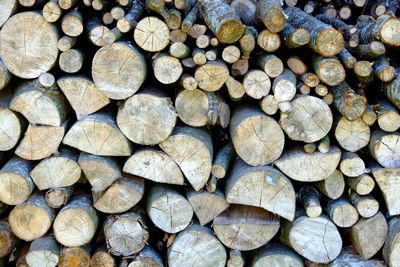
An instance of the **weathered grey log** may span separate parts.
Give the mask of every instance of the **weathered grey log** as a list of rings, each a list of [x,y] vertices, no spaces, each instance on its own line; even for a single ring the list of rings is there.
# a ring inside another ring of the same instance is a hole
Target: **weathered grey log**
[[[276,266],[281,266],[302,267],[304,266],[302,258],[298,254],[288,247],[282,244],[278,243],[272,243],[264,246],[254,251],[253,256],[250,261],[251,267]]]
[[[26,255],[26,261],[29,266],[43,266],[56,267],[59,261],[60,249],[59,245],[56,241],[53,236],[47,236],[36,239],[30,245],[29,250]]]
[[[224,178],[228,170],[228,168],[233,159],[234,159],[235,151],[232,143],[229,143],[219,150],[214,159],[211,171],[213,175],[217,177],[218,178]]]
[[[256,8],[256,15],[258,20],[262,21],[265,27],[270,31],[275,33],[283,30],[285,26],[286,22],[285,14],[284,14],[279,1],[277,0],[262,0],[258,2]]]

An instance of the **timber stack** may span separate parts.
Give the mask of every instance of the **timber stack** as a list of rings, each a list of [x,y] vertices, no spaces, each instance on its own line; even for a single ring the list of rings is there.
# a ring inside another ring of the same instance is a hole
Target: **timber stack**
[[[395,0],[12,0],[0,0],[0,266],[123,267],[220,267],[383,266],[400,267],[400,67],[400,11]]]

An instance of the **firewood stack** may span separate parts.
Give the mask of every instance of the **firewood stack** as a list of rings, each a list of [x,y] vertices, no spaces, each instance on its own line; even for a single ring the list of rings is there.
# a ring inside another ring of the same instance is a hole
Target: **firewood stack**
[[[400,266],[400,114],[400,24],[397,0],[309,0],[196,0],[0,0],[0,266],[125,267],[169,267],[362,266]]]

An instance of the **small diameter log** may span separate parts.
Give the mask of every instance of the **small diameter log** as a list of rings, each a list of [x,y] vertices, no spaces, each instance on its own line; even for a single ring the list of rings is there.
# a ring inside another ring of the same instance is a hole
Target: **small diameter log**
[[[361,60],[355,63],[353,70],[355,75],[357,79],[361,82],[362,86],[364,86],[367,84],[371,83],[373,80],[373,70],[370,62],[369,61]],[[364,94],[363,90],[358,90],[361,92],[358,94],[364,95]]]
[[[352,69],[357,61],[357,59],[353,56],[352,56],[348,50],[344,48],[338,55],[338,57],[343,65],[348,69]]]
[[[136,48],[125,42],[118,42],[108,46],[104,47],[98,50],[94,56],[92,64],[92,73],[93,79],[99,90],[103,92],[108,98],[120,100],[127,98],[133,95],[137,91],[144,81],[146,77],[146,64],[143,55]]]
[[[283,266],[300,267],[304,266],[302,258],[296,253],[291,249],[285,246],[280,243],[271,243],[273,244],[268,244],[254,251],[251,261],[249,266],[253,267],[274,266]]]
[[[142,2],[143,1],[133,0],[131,4],[130,8],[124,16],[117,21],[117,29],[123,33],[126,33],[135,28],[138,23],[139,20],[142,16],[144,12],[144,6]]]
[[[377,119],[377,115],[375,111],[373,110],[372,106],[367,104],[366,107],[366,109],[364,113],[361,118],[368,126],[371,126],[375,123]]]
[[[169,16],[168,12],[165,7],[165,5],[167,1],[161,0],[146,0],[146,6],[148,10],[156,12],[160,14],[164,19],[165,20],[167,20]]]
[[[50,0],[52,1],[48,1],[43,7],[42,11],[42,15],[45,20],[50,23],[54,23],[55,22],[61,17],[62,11],[58,3],[58,0]]]
[[[187,34],[194,39],[196,39],[201,36],[205,34],[207,30],[207,26],[206,26],[202,24],[194,24],[187,33]]]
[[[72,48],[76,43],[78,38],[74,37],[70,37],[70,36],[65,35],[59,39],[57,45],[59,50],[62,52],[66,51]]]
[[[268,76],[264,71],[258,70],[251,70],[244,76],[243,80],[243,84],[245,92],[251,97],[256,99],[260,99],[268,94],[270,90],[271,86],[271,82]]]
[[[154,52],[163,50],[169,43],[170,37],[169,29],[167,25],[162,21],[156,17],[146,17],[138,22],[135,28],[134,33],[134,39],[137,45],[143,49],[150,52]]]
[[[380,211],[377,214],[370,218],[361,218],[355,225],[351,227],[349,233],[351,242],[353,246],[363,259],[366,260],[372,257],[381,249],[385,242],[388,231],[388,225],[384,216]],[[371,238],[373,235],[373,242],[371,242]]]
[[[228,93],[230,97],[233,101],[237,101],[241,99],[245,94],[245,92],[243,84],[231,76],[230,75],[228,79],[225,83]]]
[[[272,167],[266,166],[253,167],[248,165],[237,157],[226,185],[225,191],[227,203],[236,204],[248,205],[257,207],[261,207],[288,220],[293,220],[295,211],[295,193],[292,185],[289,179],[280,172]],[[249,187],[253,190],[248,190]]]
[[[192,52],[192,56],[193,60],[196,65],[203,65],[207,63],[207,59],[206,54],[203,50],[198,48],[194,48]]]
[[[187,90],[192,90],[197,89],[197,84],[198,86],[196,79],[191,75],[187,73],[183,73],[185,74],[181,75],[180,82],[183,88]]]
[[[372,132],[371,139],[369,145],[369,150],[372,157],[378,161],[383,167],[390,168],[400,168],[400,154],[397,152],[400,151],[400,135],[398,132],[388,133],[380,130],[376,130]]]
[[[196,191],[198,191],[203,188],[207,181],[211,172],[213,153],[212,141],[209,133],[203,129],[188,127],[175,127],[175,128],[170,137],[159,144],[160,148],[172,158],[179,166],[185,176]]]
[[[79,0],[58,0],[58,2],[61,8],[65,10],[69,9],[76,5],[77,5],[78,1]]]
[[[384,168],[376,164],[376,166],[371,166],[373,176],[374,176],[375,180],[378,185],[381,192],[384,198],[389,215],[391,216],[400,214],[400,194],[398,194],[399,190],[400,190],[398,185],[400,182],[400,169],[392,168]]]
[[[118,6],[113,7],[110,11],[111,15],[113,19],[118,21],[118,20],[122,19],[125,15],[125,11],[122,7]]]
[[[276,114],[279,108],[279,103],[275,98],[273,95],[268,95],[264,97],[263,97],[259,103],[260,103],[260,107],[264,113],[265,112],[267,114],[272,116],[272,115]]]
[[[22,158],[29,160],[39,160],[48,157],[55,152],[56,152],[61,142],[65,132],[66,123],[60,127],[48,126],[41,126],[30,124],[27,129],[22,140],[21,141],[15,151],[15,154]],[[46,140],[45,142],[42,140]]]
[[[375,41],[372,42],[368,44],[360,44],[356,47],[352,48],[349,48],[351,52],[359,56],[366,58],[377,58],[385,54],[386,50],[385,46],[381,42]]]
[[[258,66],[269,76],[267,77],[275,78],[277,77],[283,72],[284,68],[282,60],[273,54],[262,54],[257,60]]]
[[[158,267],[163,267],[163,261],[160,255],[153,249],[150,246],[146,245],[140,252],[133,256],[129,256],[128,258],[132,258],[133,259],[129,262],[129,266],[127,260],[123,260],[119,266],[122,267],[133,267],[137,266]]]
[[[197,68],[194,74],[194,76],[198,83],[198,87],[206,91],[216,91],[220,89],[229,77],[229,71],[225,63],[218,61],[211,61]]]
[[[0,58],[0,90],[4,88],[8,85],[11,80],[12,75],[11,74],[7,68],[4,64],[2,60]]]
[[[383,91],[388,100],[398,108],[400,108],[400,75],[398,75],[399,71],[400,70],[396,70],[395,78],[390,82],[388,83],[383,84]]]
[[[113,256],[109,253],[106,247],[101,247],[97,249],[97,250],[92,256],[90,260],[90,266],[97,266],[112,267],[116,266],[116,261]]]
[[[239,60],[241,53],[240,49],[236,46],[232,45],[225,47],[222,52],[222,59],[227,63],[231,64]]]
[[[280,221],[279,217],[261,208],[241,205],[233,205],[214,219],[212,227],[219,240],[226,246],[232,249],[237,249],[243,251],[253,250],[262,246],[272,239],[278,231],[280,227]]]
[[[153,186],[148,193],[148,197],[146,201],[146,210],[149,217],[154,224],[163,231],[169,233],[176,233],[185,229],[191,221],[193,214],[193,210],[186,198],[172,188],[159,185],[153,185]]]
[[[235,151],[232,143],[229,143],[219,150],[214,159],[211,171],[214,176],[220,179],[220,178],[224,178],[227,172],[230,163],[233,159],[235,154]]]
[[[400,21],[398,18],[387,15],[381,15],[376,21],[370,20],[360,25],[361,27],[359,32],[360,40],[364,43],[369,43],[375,40],[380,41],[385,44],[391,46],[400,46]]]
[[[314,73],[309,72],[304,74],[300,77],[300,80],[306,85],[313,88],[319,85],[320,81],[318,76]],[[319,95],[317,92],[316,93]]]
[[[114,118],[110,114],[100,113],[96,113],[87,116],[80,120],[74,123],[65,136],[63,140],[64,144],[78,149],[84,152],[102,156],[129,156],[132,152],[132,148],[131,144],[118,128]]]
[[[53,74],[49,73],[43,73],[38,77],[38,81],[40,85],[46,88],[49,88],[54,86],[55,84],[55,78]]]
[[[397,217],[394,217],[390,219],[389,224],[389,229],[388,234],[386,238],[382,253],[385,261],[389,266],[394,266],[398,263],[399,257],[399,248],[398,244],[399,244],[400,225],[399,221]]]
[[[316,152],[312,153],[306,153],[302,147],[295,147],[291,149],[286,150],[283,154],[274,164],[285,174],[291,178],[298,181],[309,182],[322,181],[334,172],[338,165],[341,157],[341,150],[333,145],[327,153]]]
[[[216,49],[211,49],[206,52],[205,53],[206,59],[210,61],[216,60],[218,55],[218,50]]]
[[[173,57],[166,54],[159,54],[155,59],[153,62],[153,67],[154,75],[157,80],[163,84],[172,84],[176,82],[180,77],[183,71],[183,68],[181,63],[178,58]]]
[[[232,1],[226,1],[231,4],[230,5],[231,7],[235,9],[236,12],[239,16],[245,25],[251,25],[256,24],[256,18],[255,20],[256,12],[256,7],[257,3],[256,1],[246,0],[234,0]]]
[[[383,82],[387,83],[393,80],[395,76],[395,69],[390,64],[388,58],[387,58],[383,56],[379,58],[374,62],[373,67],[374,74],[377,78]]]
[[[320,21],[314,17],[302,11],[296,7],[287,7],[285,10],[286,15],[288,16],[287,21],[295,27],[298,28],[303,28],[307,30],[310,34],[310,42],[309,44],[310,48],[322,56],[327,57],[331,57],[336,55],[343,49],[344,45],[344,39],[342,35],[339,31],[324,23]]]
[[[100,20],[96,18],[91,18],[93,19],[88,20],[85,27],[88,33],[89,39],[94,45],[102,47],[107,45],[111,45],[115,40],[115,36],[114,35],[108,27],[104,26]]]
[[[270,31],[276,33],[282,31],[284,28],[286,23],[286,19],[281,7],[281,3],[277,0],[262,0],[258,2],[256,8],[256,16],[258,20],[262,21],[265,27]]]
[[[192,207],[195,214],[199,221],[200,225],[205,225],[212,221],[212,220],[229,207],[229,205],[225,199],[224,195],[221,191],[217,190],[214,192],[209,192],[205,190],[197,192],[192,189],[188,189],[186,193],[187,199]]]
[[[88,244],[94,236],[99,221],[95,210],[92,206],[92,201],[88,195],[80,194],[72,198],[68,203],[68,204],[61,209],[54,221],[53,228],[53,232],[55,237],[58,242],[65,246],[80,246]]]
[[[298,194],[299,198],[301,201],[308,217],[313,218],[320,216],[322,209],[319,200],[320,197],[318,191],[316,190],[312,187],[308,186],[303,186],[300,190]]]
[[[64,247],[61,251],[58,264],[59,267],[86,267],[90,266],[90,248],[89,246],[85,246],[83,247]]]
[[[306,29],[302,28],[296,28],[291,25],[291,24],[287,23],[281,34],[280,34],[284,41],[286,45],[286,47],[293,49],[293,48],[297,48],[304,45],[308,44],[310,40],[310,34]]]
[[[292,56],[287,59],[286,63],[289,69],[294,73],[299,76],[303,75],[304,74],[308,71],[308,67],[307,66],[304,62],[303,60],[296,56]]]
[[[72,195],[73,191],[73,187],[62,187],[60,188],[54,188],[50,189],[46,192],[45,199],[47,205],[52,208],[57,209],[63,207],[68,201]]]
[[[226,1],[222,0],[199,0],[198,3],[205,21],[209,28],[215,35],[221,43],[226,44],[234,43],[239,40],[243,33],[245,28],[236,12]]]
[[[70,49],[66,51],[61,53],[59,59],[59,65],[61,70],[67,73],[75,73],[81,70],[82,66],[84,65],[85,57],[82,51],[81,51],[77,49]]]
[[[205,267],[211,265],[217,267],[224,267],[227,259],[226,251],[224,246],[220,242],[213,234],[213,232],[208,228],[194,224],[189,227],[177,235],[167,253],[168,262],[168,266],[173,267],[177,267],[187,265],[192,266]],[[207,247],[203,245],[207,243]]]
[[[261,48],[267,52],[274,52],[279,49],[279,48],[281,45],[281,41],[279,36],[277,33],[273,33],[266,29],[264,30],[258,34],[257,39],[257,43]]]
[[[354,178],[346,178],[346,181],[347,185],[360,195],[366,195],[370,193],[374,188],[375,186],[375,182],[372,177],[366,174],[361,175]]]
[[[333,87],[331,92],[333,93],[334,99],[334,104],[336,109],[345,117],[350,121],[353,121],[362,116],[366,109],[366,98],[355,93],[353,89],[345,82],[343,82],[337,86]]]
[[[190,10],[187,14],[183,21],[182,20],[181,27],[182,31],[186,33],[190,31],[191,28],[196,21],[197,18],[199,14],[199,5],[197,4],[195,4]]]
[[[378,101],[377,104],[378,108],[374,109],[377,114],[377,119],[379,127],[384,131],[389,132],[393,132],[399,129],[400,127],[400,115],[398,109],[387,102],[385,101]]]
[[[325,179],[321,181],[317,182],[316,186],[317,186],[320,192],[326,196],[332,199],[337,199],[343,194],[345,187],[345,183],[343,175],[339,170],[336,170]]]
[[[298,253],[305,258],[316,263],[327,263],[335,259],[339,254],[342,248],[342,240],[337,228],[327,217],[321,216],[314,218],[310,218],[305,215],[300,215],[292,222],[283,222],[280,240],[294,249]]]
[[[0,15],[0,27],[4,24],[13,13],[17,10],[18,0],[5,0],[0,3],[0,8],[2,11]]]
[[[61,23],[61,27],[63,32],[67,35],[72,37],[76,37],[82,34],[84,28],[82,15],[79,11],[75,10],[73,10],[63,16]]]
[[[208,47],[210,43],[210,37],[207,35],[202,35],[196,38],[196,46],[201,49],[204,49]]]
[[[10,226],[8,222],[4,220],[0,221],[0,257],[5,257],[5,256],[13,251],[16,245],[17,240],[13,233],[12,232]]]
[[[239,41],[241,52],[243,53],[242,58],[245,59],[249,59],[251,52],[255,49],[256,43],[256,38],[258,34],[258,32],[252,27],[246,26],[245,30],[242,37],[241,37]],[[242,1],[238,1],[236,2],[240,2]]]
[[[245,59],[239,59],[239,60],[232,64],[231,69],[233,77],[234,76],[241,76],[247,73],[247,72],[249,68],[249,61]]]
[[[272,91],[275,98],[279,103],[291,101],[295,95],[296,93],[296,76],[290,70],[286,69],[284,69],[284,70],[280,75],[275,78],[272,84]]]
[[[176,58],[183,59],[188,57],[190,53],[190,48],[185,44],[181,42],[175,42],[170,46],[169,51],[170,55]]]
[[[370,130],[369,126],[368,126],[361,117],[353,121],[349,121],[346,117],[342,116],[336,125],[336,128],[334,133],[337,140],[341,147],[350,152],[355,152],[367,146],[369,142],[370,136]]]
[[[136,212],[133,211],[117,215],[111,215],[106,218],[104,224],[104,232],[105,238],[107,243],[108,251],[117,256],[128,256],[134,253],[141,251],[144,247],[149,237],[149,233],[144,223],[142,216]]]
[[[363,259],[352,246],[350,246],[343,248],[343,249],[339,256],[332,262],[327,266],[332,267],[353,266],[359,266],[359,265],[363,266],[378,267],[385,267],[386,265],[383,261],[375,259],[371,259],[367,260]]]
[[[116,181],[109,187],[105,190],[101,192],[92,191],[93,199],[94,204],[93,205],[96,209],[104,213],[119,213],[126,212],[138,203],[142,199],[144,192],[144,180],[143,178],[130,175],[126,174],[122,174],[122,177]]]
[[[358,220],[358,213],[356,209],[351,204],[348,200],[344,198],[340,198],[340,199],[330,201],[327,205],[327,212],[332,221],[339,227],[343,227],[345,228],[350,227],[355,224]]]
[[[283,130],[284,130],[291,140],[297,140],[307,142],[314,142],[323,138],[331,129],[333,121],[332,113],[328,105],[318,98],[313,96],[300,95],[291,102],[293,111],[289,113],[281,113],[281,117],[279,122]]]
[[[379,208],[379,203],[374,197],[370,195],[362,196],[354,192],[352,192],[350,196],[350,198],[351,202],[356,209],[360,216],[361,216],[365,218],[369,218],[373,216],[378,212]]]
[[[47,236],[34,240],[30,245],[29,250],[25,257],[26,257],[26,261],[29,266],[39,266],[54,267],[58,266],[60,251],[59,245],[55,239],[51,236]]]
[[[243,255],[240,250],[230,249],[229,254],[229,258],[226,264],[227,267],[244,267],[245,263],[245,260]]]
[[[355,153],[353,152],[345,152],[342,154],[341,161],[339,167],[341,172],[345,175],[349,177],[356,177],[370,171],[366,169],[364,161]]]
[[[56,26],[48,23],[39,12],[34,12],[30,11],[16,14],[7,20],[2,27],[0,34],[0,43],[2,44],[0,48],[0,55],[3,62],[11,73],[21,78],[28,79],[36,78],[41,74],[50,70],[56,64],[58,53],[57,43],[58,39],[58,31]],[[21,40],[25,40],[21,45],[17,45]]]
[[[321,81],[322,82],[330,86],[335,86],[339,84],[345,80],[346,74],[344,69],[342,65],[338,59],[336,57],[332,58],[324,58],[319,56],[313,58],[313,67],[316,73]]]
[[[31,195],[29,199],[23,203],[16,206],[13,209],[10,213],[8,218],[10,226],[12,231],[19,239],[27,241],[31,241],[36,239],[44,235],[50,228],[53,222],[55,215],[53,209],[52,209],[46,205],[44,197],[40,195]]]
[[[57,80],[57,83],[61,90],[65,95],[76,114],[78,120],[85,116],[95,112],[102,108],[110,103],[110,101],[106,95],[98,89],[96,85],[89,79],[85,77],[81,76],[65,76]]]
[[[329,90],[327,86],[323,84],[317,84],[314,89],[316,94],[319,96],[324,97],[328,95],[329,94]]]
[[[284,134],[278,123],[271,117],[267,115],[256,107],[244,106],[239,106],[233,114],[230,126],[230,132],[233,144],[237,154],[249,165],[256,166],[265,165],[271,163],[280,157],[284,146]]]

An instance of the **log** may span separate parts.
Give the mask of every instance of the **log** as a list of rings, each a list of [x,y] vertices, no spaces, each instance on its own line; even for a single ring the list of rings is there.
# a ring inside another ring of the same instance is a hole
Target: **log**
[[[282,11],[280,2],[276,0],[262,0],[257,3],[256,10],[256,15],[257,19],[261,21],[268,30],[275,33],[282,31],[284,29],[286,22],[285,14]]]
[[[164,22],[159,19],[155,17],[146,17],[138,22],[135,28],[134,33],[134,40],[138,46],[147,51],[154,52],[163,50],[169,43],[170,35],[168,26]]]
[[[213,234],[209,228],[195,224],[194,224],[189,227],[177,235],[167,253],[168,262],[168,266],[175,267],[186,265],[194,265],[200,267],[205,267],[211,265],[217,267],[224,267],[227,259],[226,251],[224,247],[220,242]],[[203,245],[207,243],[207,247]]]
[[[388,225],[385,218],[381,212],[379,212],[371,218],[361,218],[355,225],[351,227],[349,232],[352,245],[362,258],[366,260],[372,257],[381,249],[384,244],[388,231]],[[373,232],[374,238],[374,242],[371,242],[370,237]]]
[[[398,252],[399,248],[398,244],[399,240],[398,238],[400,231],[399,226],[400,226],[398,218],[394,217],[389,220],[388,227],[388,232],[384,245],[382,252],[385,262],[390,266],[395,266],[398,262]]]
[[[57,45],[59,50],[62,52],[66,51],[72,48],[76,43],[78,38],[74,37],[69,37],[71,36],[63,35],[58,41]],[[57,0],[53,0],[55,1]]]
[[[10,213],[8,218],[11,229],[15,236],[22,240],[28,241],[32,241],[44,235],[50,228],[53,222],[55,215],[54,211],[46,205],[44,197],[40,195],[35,194],[30,196],[28,200],[23,203],[18,205],[14,207]]]
[[[10,83],[12,75],[11,74],[7,68],[4,64],[2,60],[0,58],[0,90],[4,89],[4,88]]]
[[[210,43],[210,37],[207,35],[202,35],[196,38],[196,46],[201,49],[204,49],[208,47]]]
[[[2,11],[0,15],[0,27],[7,21],[12,14],[16,11],[18,2],[17,0],[4,0],[6,1],[2,1],[0,5]]]
[[[169,52],[171,56],[176,58],[183,59],[188,57],[190,53],[190,49],[189,46],[188,46],[182,42],[175,42],[170,46],[169,51]]]
[[[130,8],[123,17],[118,19],[117,24],[117,29],[123,33],[126,33],[133,29],[137,26],[139,20],[142,16],[144,12],[144,6],[142,2],[143,1],[133,0],[135,1],[130,1],[132,2]]]
[[[396,132],[391,133],[387,133],[383,131],[379,130],[374,130],[371,135],[371,139],[369,145],[369,150],[372,157],[378,161],[383,167],[390,168],[399,168],[400,166],[399,153],[395,151],[399,151],[400,147],[399,138],[400,140],[400,134]]]
[[[393,132],[399,129],[400,127],[400,115],[398,110],[393,106],[387,102],[385,101],[378,101],[377,103],[378,107],[375,110],[377,114],[377,119],[379,127],[384,131],[389,132]]]
[[[332,199],[337,199],[343,194],[345,187],[345,182],[343,176],[343,174],[339,171],[341,170],[334,170],[332,174],[331,174],[326,178],[325,179],[318,182],[316,184],[320,192],[324,194],[326,196]]]
[[[194,24],[199,14],[199,5],[197,4],[195,4],[186,15],[185,19],[182,22],[181,27],[182,31],[186,33],[190,31],[190,30]]]
[[[89,39],[94,45],[101,47],[108,45],[110,45],[115,41],[115,37],[111,31],[110,29],[103,25],[101,21],[97,18],[90,18],[92,19],[88,20],[85,27],[88,33]]]
[[[211,137],[208,132],[203,129],[193,128],[186,126],[181,127],[176,127],[170,136],[165,140],[159,144],[160,148],[172,158],[178,165],[189,182],[196,191],[199,191],[206,183],[211,172],[213,154],[213,150]]]
[[[271,82],[267,74],[264,72],[260,70],[251,70],[244,76],[243,81],[243,86],[246,93],[251,97],[256,99],[260,99],[268,94],[270,90],[271,86]]]
[[[319,200],[320,197],[318,191],[316,190],[312,187],[308,186],[303,186],[298,193],[299,198],[301,201],[308,217],[313,218],[320,216],[322,209]]]
[[[258,66],[269,76],[267,77],[275,78],[279,76],[284,70],[284,68],[282,60],[275,55],[273,54],[262,54],[257,60]]]
[[[146,202],[146,211],[152,222],[160,229],[167,233],[178,233],[185,229],[191,221],[193,214],[193,210],[186,198],[172,188],[158,185],[154,185],[150,190]]]
[[[17,241],[16,237],[14,235],[11,230],[9,223],[6,221],[2,220],[1,222],[0,220],[0,257],[2,258],[13,251],[16,245]]]
[[[375,21],[370,20],[367,22],[360,25],[361,27],[359,32],[360,40],[365,43],[369,43],[375,40],[380,41],[385,44],[391,46],[400,46],[400,33],[399,29],[400,21],[399,19],[388,15],[382,15]]]
[[[69,200],[73,193],[73,187],[63,187],[59,188],[54,188],[50,189],[46,192],[45,197],[46,204],[50,207],[55,209],[62,208]]]
[[[278,50],[281,45],[281,41],[279,35],[276,33],[270,32],[270,31],[266,29],[264,30],[258,34],[257,39],[257,43],[261,48],[267,52],[274,52]]]
[[[80,12],[76,10],[73,10],[64,15],[61,22],[61,27],[63,32],[67,35],[72,37],[76,37],[83,33],[84,28],[83,24],[83,20],[82,16]]]
[[[389,61],[386,57],[382,56],[375,61],[373,65],[374,75],[380,80],[385,83],[389,82],[393,80],[395,76],[395,68],[390,65]]]
[[[333,223],[339,227],[346,228],[353,226],[358,220],[358,213],[354,206],[346,199],[344,198],[338,198],[340,199],[333,200],[327,203],[327,212]]]
[[[234,76],[241,76],[247,73],[249,67],[249,63],[248,60],[244,59],[239,59],[239,60],[232,64],[231,68],[233,77]]]
[[[352,246],[350,246],[343,248],[343,249],[339,256],[332,262],[327,266],[331,267],[350,266],[359,266],[359,265],[363,266],[378,267],[382,267],[386,266],[382,261],[374,259],[365,260],[358,254]]]
[[[286,63],[289,69],[295,74],[300,76],[304,74],[308,71],[308,67],[307,66],[303,61],[303,60],[296,56],[292,56],[287,59]]]
[[[253,250],[262,246],[272,239],[277,233],[280,227],[280,222],[279,217],[261,208],[241,205],[232,205],[230,208],[214,218],[212,227],[219,240],[226,246],[232,249],[237,249],[243,251]]]
[[[195,79],[198,83],[198,87],[206,91],[210,91],[210,92],[219,90],[228,79],[229,77],[229,71],[227,67],[224,62],[218,61],[211,61],[197,68],[194,74]]]
[[[301,79],[304,84],[308,86],[314,88],[315,86],[315,90],[318,95],[321,93],[317,92],[317,86],[320,85],[320,81],[318,76],[314,73],[306,73],[302,75],[300,79]]]
[[[222,59],[227,63],[231,64],[239,60],[241,53],[240,49],[236,46],[232,45],[225,47],[222,52]]]
[[[356,177],[369,172],[369,171],[366,167],[364,162],[356,153],[352,152],[345,152],[342,154],[341,161],[339,167],[341,172],[345,175],[349,177]]]
[[[351,202],[356,209],[360,216],[364,217],[365,218],[369,218],[373,216],[378,212],[379,208],[379,203],[373,196],[369,195],[362,196],[354,192],[352,192],[350,196],[350,198]]]
[[[59,65],[61,70],[65,72],[70,74],[75,73],[81,70],[85,60],[84,55],[81,50],[74,49],[70,49],[66,51],[61,53],[59,59]]]
[[[214,159],[211,171],[214,176],[220,179],[220,178],[224,178],[227,172],[230,163],[233,159],[235,154],[235,151],[232,143],[229,143],[219,150]]]
[[[65,10],[71,9],[74,6],[79,2],[76,0],[59,0],[58,2],[61,8]]]
[[[296,28],[287,22],[286,25],[282,32],[280,34],[284,41],[286,45],[286,47],[291,48],[291,49],[300,47],[305,45],[309,43],[310,39],[310,34],[306,29],[302,28]]]
[[[207,30],[207,26],[206,26],[202,24],[193,24],[189,31],[187,33],[189,36],[195,39],[205,34]]]
[[[132,148],[131,144],[118,128],[115,119],[110,114],[104,113],[96,113],[87,116],[80,120],[74,123],[65,136],[62,143],[88,153],[101,156],[129,156],[132,152]]]
[[[146,64],[143,56],[136,48],[125,42],[117,42],[99,49],[93,57],[92,68],[92,74],[93,80],[99,90],[104,93],[107,97],[118,100],[125,99],[133,95],[140,88],[146,77]]]
[[[105,247],[101,247],[97,249],[97,250],[92,256],[90,260],[90,266],[98,266],[111,267],[116,266],[116,261],[113,256],[109,253]]]
[[[229,254],[229,258],[226,264],[227,267],[243,267],[245,263],[245,260],[241,252],[242,251],[231,249],[230,248]]]
[[[261,207],[288,220],[293,220],[295,211],[295,195],[293,187],[289,179],[277,170],[269,166],[263,166],[255,167],[247,165],[245,162],[238,158],[237,158],[234,164],[225,188],[225,196],[228,203],[234,204],[251,205],[249,206]]]
[[[392,168],[384,168],[377,165],[371,165],[370,167],[372,171],[373,176],[382,193],[388,212],[391,216],[400,214],[400,207],[399,203],[400,197],[398,193],[398,188],[397,184],[400,180],[400,169]]]
[[[324,58],[320,56],[313,58],[313,67],[316,73],[321,81],[322,82],[330,86],[335,86],[339,84],[344,81],[346,76],[345,71],[342,65],[339,60],[335,57],[331,58]]]
[[[294,97],[296,93],[296,77],[294,73],[287,69],[284,69],[284,70],[280,75],[275,78],[272,84],[272,91],[275,98],[279,103],[291,101]]]
[[[188,90],[192,90],[197,89],[197,84],[198,86],[196,79],[191,75],[187,73],[183,73],[185,74],[181,75],[181,85],[182,85],[184,89]]]
[[[283,224],[280,238],[282,242],[290,246],[298,253],[305,258],[316,263],[327,263],[335,259],[339,254],[342,248],[342,240],[336,227],[326,216],[321,216],[314,218],[310,218],[304,215],[300,215],[292,222],[284,222]]]
[[[132,211],[118,215],[111,215],[106,218],[104,224],[104,233],[107,244],[108,250],[111,253],[116,256],[127,256],[140,251],[143,249],[149,237],[149,233],[147,230],[141,215],[139,213]]]
[[[300,267],[304,266],[302,258],[296,253],[288,247],[277,243],[268,244],[254,251],[253,256],[251,260],[251,267],[274,266],[283,266]]]
[[[92,202],[89,195],[82,194],[74,196],[67,205],[62,208],[55,218],[53,226],[53,231],[56,241],[65,246],[82,246],[88,244],[94,236],[99,222],[96,211],[92,206]]]
[[[35,240],[30,244],[29,250],[26,255],[26,263],[30,266],[43,266],[54,267],[58,266],[60,252],[60,248],[53,236],[46,236]]]
[[[276,114],[279,108],[279,103],[275,98],[273,95],[268,95],[264,97],[263,97],[259,103],[260,103],[260,106],[261,110],[267,114],[272,116],[272,115]]]
[[[154,75],[158,81],[162,83],[163,84],[172,84],[179,80],[180,77],[183,71],[183,69],[179,59],[173,57],[166,54],[159,54],[155,59],[153,63],[153,67]]]
[[[349,121],[346,117],[342,116],[336,125],[335,132],[334,132],[336,139],[342,148],[350,152],[355,152],[367,146],[371,135],[369,126],[368,126],[361,117],[353,121]]]
[[[165,2],[167,1],[161,0],[146,0],[146,7],[151,11],[157,12],[158,13],[166,20],[168,19],[169,15],[165,7]]]
[[[346,182],[349,187],[350,187],[356,192],[361,195],[366,195],[370,193],[374,188],[375,186],[375,182],[372,177],[367,174],[363,174],[359,176],[354,178],[346,178]]]
[[[241,99],[245,94],[245,90],[243,84],[231,76],[230,75],[225,83],[228,93],[230,97],[233,101],[237,101]]]
[[[362,116],[366,109],[366,98],[355,93],[347,83],[343,82],[342,83],[332,88],[332,91],[334,99],[334,105],[337,110],[345,117],[350,121],[353,121]]]
[[[383,84],[383,91],[388,100],[398,108],[400,108],[400,79],[398,74],[398,70],[396,70],[395,78],[390,82],[388,83]]]
[[[194,50],[193,48],[192,56],[193,60],[196,65],[203,65],[207,63],[207,59],[206,54],[203,49],[196,48]]]
[[[338,57],[343,65],[348,69],[353,69],[354,66],[357,61],[357,59],[351,54],[350,53],[345,47],[338,55]]]
[[[59,259],[58,266],[63,267],[68,267],[72,266],[81,267],[88,267],[90,264],[90,247],[86,246],[84,247],[65,247],[61,250]]]
[[[258,34],[256,30],[252,27],[246,26],[245,30],[242,37],[241,37],[239,41],[241,52],[243,53],[242,58],[245,59],[249,59],[250,55],[255,48],[256,44],[256,38]],[[236,1],[239,2],[241,1]]]
[[[158,253],[153,249],[149,246],[145,246],[139,253],[134,256],[133,257],[132,261],[130,261],[128,266],[128,262],[127,261],[125,266],[124,264],[126,263],[122,262],[119,267],[133,267],[138,266],[159,267],[164,267],[162,259]]]
[[[349,46],[349,50],[353,53],[359,56],[367,58],[377,58],[385,54],[386,50],[385,45],[378,41],[372,41],[371,43],[365,44],[360,44],[356,47],[350,48]]]

